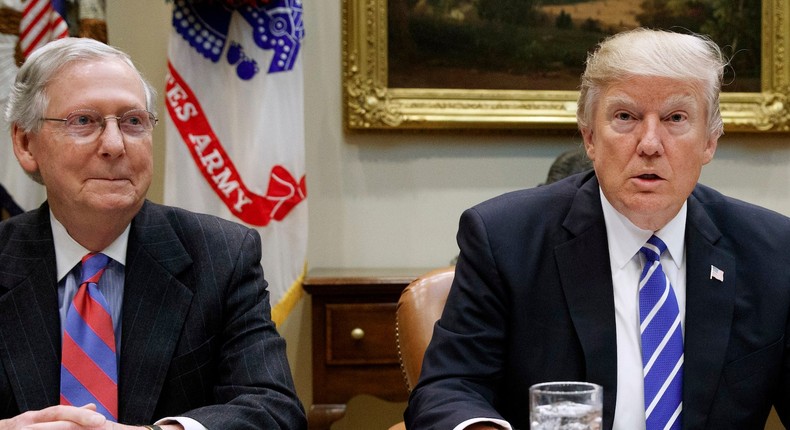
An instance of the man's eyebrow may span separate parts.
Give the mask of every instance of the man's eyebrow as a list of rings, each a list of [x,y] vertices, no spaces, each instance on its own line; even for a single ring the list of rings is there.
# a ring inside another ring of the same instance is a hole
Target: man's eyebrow
[[[677,94],[670,97],[664,102],[663,106],[668,110],[676,109],[678,107],[682,107],[688,109],[688,107],[696,109],[698,105],[697,100],[693,95],[685,93],[680,93],[682,94]]]
[[[671,96],[662,102],[661,109],[663,111],[674,110],[680,108],[688,110],[692,109],[696,109],[698,105],[697,100],[692,94],[684,93],[680,93]],[[629,96],[622,94],[616,94],[605,98],[603,105],[606,108],[620,107],[635,110],[639,104]]]
[[[635,108],[637,104],[632,98],[622,94],[612,95],[605,98],[603,105],[606,108],[611,108],[614,106],[619,107],[623,107],[631,109]]]

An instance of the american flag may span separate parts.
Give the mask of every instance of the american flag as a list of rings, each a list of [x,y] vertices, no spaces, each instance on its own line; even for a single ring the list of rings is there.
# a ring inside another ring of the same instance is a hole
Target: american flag
[[[723,282],[724,280],[724,271],[715,266],[711,265],[711,268],[710,279],[715,279],[719,281],[719,282]]]
[[[27,0],[20,23],[20,35],[19,44],[25,58],[37,48],[53,40],[67,37],[69,33],[67,24],[60,13],[57,12],[50,0]]]

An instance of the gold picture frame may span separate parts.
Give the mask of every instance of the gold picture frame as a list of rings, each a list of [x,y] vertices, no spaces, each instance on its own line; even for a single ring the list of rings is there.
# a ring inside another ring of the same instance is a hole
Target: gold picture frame
[[[481,90],[475,89],[423,88],[388,88],[387,17],[387,0],[342,0],[344,124],[350,130],[461,129],[572,129],[576,127],[575,109],[578,91]],[[727,132],[790,132],[790,3],[786,0],[762,0],[761,43],[762,48],[760,92],[724,92],[721,98],[721,109]]]

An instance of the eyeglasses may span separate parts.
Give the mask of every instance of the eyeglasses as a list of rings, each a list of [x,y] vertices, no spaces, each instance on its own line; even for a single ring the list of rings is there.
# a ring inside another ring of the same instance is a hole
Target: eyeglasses
[[[53,121],[62,122],[67,133],[83,143],[95,139],[104,131],[108,120],[115,119],[120,130],[124,137],[132,139],[138,139],[148,135],[159,120],[150,112],[142,109],[135,109],[127,112],[120,116],[108,115],[110,116],[103,116],[98,112],[91,110],[78,110],[70,113],[64,118],[49,118],[45,117],[39,118],[43,121]]]

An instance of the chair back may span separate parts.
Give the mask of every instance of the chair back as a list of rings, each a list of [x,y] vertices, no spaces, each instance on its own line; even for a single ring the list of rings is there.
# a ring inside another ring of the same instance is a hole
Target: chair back
[[[423,275],[408,285],[401,295],[397,305],[396,320],[396,330],[399,356],[401,367],[409,393],[416,384],[420,375],[424,353],[430,341],[436,321],[440,318],[454,277],[455,267],[451,266],[431,271]]]

